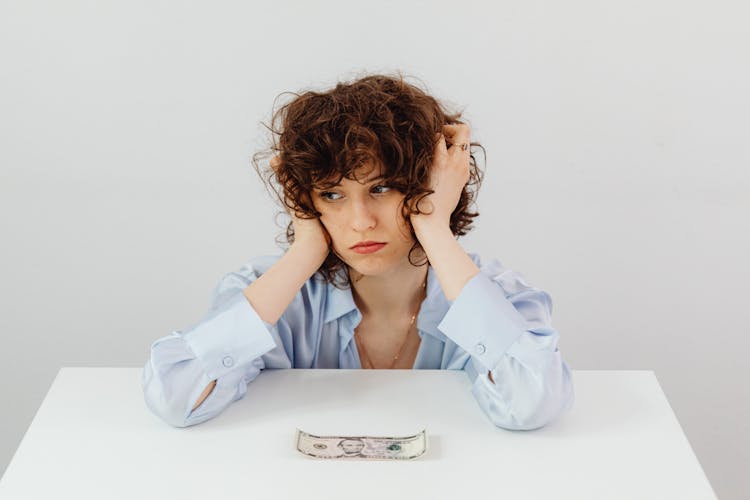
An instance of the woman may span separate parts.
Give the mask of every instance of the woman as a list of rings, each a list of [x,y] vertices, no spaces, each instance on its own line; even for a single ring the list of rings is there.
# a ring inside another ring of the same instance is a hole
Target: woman
[[[570,370],[557,348],[559,334],[550,324],[551,296],[527,284],[518,273],[506,268],[496,259],[483,264],[478,255],[466,253],[455,238],[466,233],[477,213],[468,212],[482,178],[470,149],[470,129],[457,115],[445,112],[439,102],[399,76],[371,75],[324,92],[305,92],[278,110],[272,119],[273,147],[252,159],[257,170],[279,197],[292,219],[287,228],[288,248],[282,256],[257,257],[219,280],[208,314],[198,324],[155,341],[141,378],[146,402],[151,411],[173,426],[184,427],[208,420],[245,395],[247,386],[264,368],[326,368],[443,369],[464,370],[472,381],[472,393],[493,424],[506,429],[534,429],[549,423],[572,405],[574,396]],[[259,166],[257,157],[271,157],[266,173]]]

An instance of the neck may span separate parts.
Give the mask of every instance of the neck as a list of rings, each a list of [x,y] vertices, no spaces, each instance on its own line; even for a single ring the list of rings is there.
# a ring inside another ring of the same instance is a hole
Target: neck
[[[377,275],[363,275],[350,268],[352,294],[355,302],[362,313],[370,316],[387,317],[411,315],[416,312],[425,296],[426,290],[423,286],[426,282],[428,268],[427,264],[417,267],[412,265],[406,258],[405,265],[399,266],[385,273]]]

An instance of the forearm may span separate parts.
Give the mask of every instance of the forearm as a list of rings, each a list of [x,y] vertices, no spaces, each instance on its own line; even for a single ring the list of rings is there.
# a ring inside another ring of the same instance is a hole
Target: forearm
[[[470,279],[480,272],[477,266],[457,241],[447,225],[440,225],[416,224],[414,228],[419,240],[427,255],[431,265],[435,271],[447,300],[453,301],[458,296],[462,289]],[[488,379],[494,384],[491,372],[487,372]]]
[[[271,267],[261,276],[242,291],[245,296],[262,320],[272,324],[276,323],[305,282],[316,272],[324,258],[316,255],[312,255],[309,249],[294,245]]]
[[[419,240],[428,257],[430,264],[434,269],[447,300],[453,301],[459,294],[461,290],[468,281],[480,271],[470,257],[457,241],[447,225],[429,224],[415,224],[414,229]]]

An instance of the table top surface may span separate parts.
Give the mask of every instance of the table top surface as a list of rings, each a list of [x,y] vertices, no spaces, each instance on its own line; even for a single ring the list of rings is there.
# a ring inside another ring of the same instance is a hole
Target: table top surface
[[[159,498],[201,499],[294,498],[452,498],[490,493],[507,498],[604,499],[716,499],[710,485],[652,371],[573,371],[575,402],[572,409],[547,427],[530,431],[511,431],[494,427],[473,398],[466,372],[442,370],[359,370],[315,369],[265,370],[248,387],[246,395],[210,421],[183,429],[167,425],[146,408],[140,383],[141,368],[102,368],[62,367],[0,482],[0,499],[77,497],[82,499]],[[296,428],[318,435],[404,436],[426,429],[429,449],[421,458],[406,461],[321,460],[308,457],[295,450],[294,440]]]

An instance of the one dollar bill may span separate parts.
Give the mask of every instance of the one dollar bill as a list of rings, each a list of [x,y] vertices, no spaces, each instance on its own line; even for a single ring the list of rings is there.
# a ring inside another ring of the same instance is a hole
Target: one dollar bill
[[[296,429],[296,449],[309,457],[325,459],[393,460],[406,460],[415,459],[427,452],[427,442],[426,429],[415,435],[400,437],[356,436],[318,436]]]

